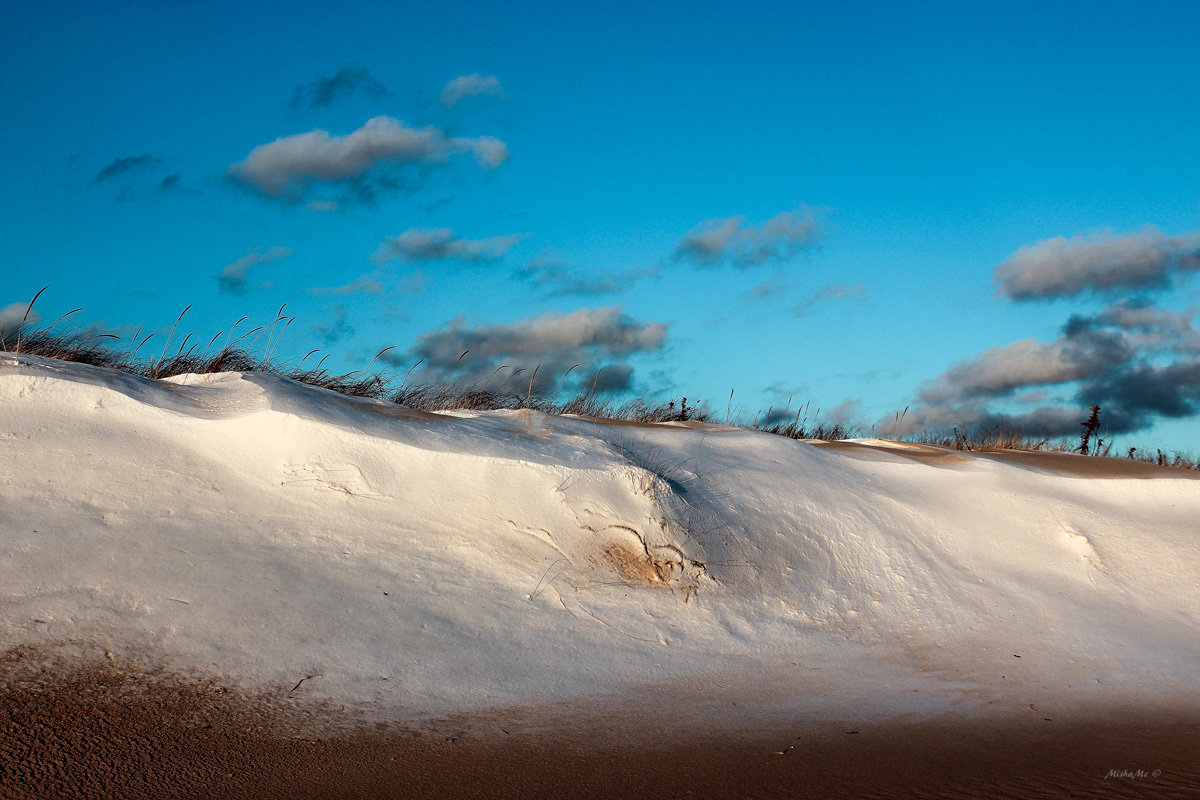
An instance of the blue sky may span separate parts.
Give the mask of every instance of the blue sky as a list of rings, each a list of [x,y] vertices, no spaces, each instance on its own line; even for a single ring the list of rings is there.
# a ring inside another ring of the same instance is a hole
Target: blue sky
[[[745,418],[790,404],[877,427],[906,407],[907,428],[1006,422],[1029,430],[1076,431],[1087,403],[1100,402],[1122,444],[1200,450],[1200,338],[1192,318],[1200,299],[1200,5],[1193,3],[655,3],[235,4],[160,1],[107,8],[71,3],[12,6],[0,38],[3,168],[0,172],[0,310],[50,287],[37,306],[44,322],[80,305],[79,322],[122,335],[167,328],[190,303],[182,328],[205,340],[243,316],[269,324],[282,304],[294,319],[275,354],[296,360],[315,347],[338,369],[360,369],[384,346],[386,369],[441,380],[469,348],[457,375],[470,379],[527,364],[555,376],[579,362],[566,385],[595,378],[623,397],[688,395],[724,412],[730,388]]]

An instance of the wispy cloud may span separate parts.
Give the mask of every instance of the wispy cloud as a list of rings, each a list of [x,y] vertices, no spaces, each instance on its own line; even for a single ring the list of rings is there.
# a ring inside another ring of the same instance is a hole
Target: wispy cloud
[[[388,354],[385,358],[399,366],[411,365],[422,359],[421,374],[431,380],[443,380],[453,373],[454,378],[468,383],[486,381],[496,374],[494,386],[501,386],[520,370],[518,382],[527,386],[536,368],[535,389],[544,390],[555,385],[573,365],[580,365],[571,374],[569,384],[595,386],[597,391],[624,390],[631,388],[634,368],[627,360],[632,354],[659,351],[666,344],[667,326],[661,323],[643,323],[630,318],[615,307],[581,309],[567,314],[550,313],[509,324],[471,326],[461,317],[442,328],[423,334],[412,349],[401,355]]]
[[[380,263],[398,259],[412,263],[450,260],[474,263],[492,262],[503,258],[510,249],[529,235],[527,234],[512,234],[475,240],[457,237],[452,229],[446,228],[429,229],[410,229],[397,236],[386,238],[373,255],[372,259]]]
[[[178,194],[195,195],[200,193],[197,190],[186,185],[182,181],[182,176],[177,173],[173,173],[164,177],[158,184],[158,188],[161,193],[168,194]]]
[[[957,364],[919,389],[918,403],[905,419],[907,430],[940,429],[955,425],[999,426],[1039,435],[1069,435],[1079,432],[1080,412],[1091,404],[1103,405],[1107,430],[1116,433],[1138,430],[1151,425],[1156,417],[1181,418],[1200,413],[1200,333],[1194,327],[1192,315],[1162,311],[1144,300],[1119,302],[1091,316],[1072,315],[1057,338],[1047,343],[1028,339],[993,348]],[[1046,405],[1024,412],[1010,413],[1001,409],[1006,402],[1017,400],[1027,403],[1049,394],[1049,388],[1072,397],[1066,405]]]
[[[589,274],[582,274],[556,258],[543,254],[524,267],[517,270],[517,275],[544,289],[552,296],[584,296],[617,293],[628,289],[640,280],[659,275],[658,267],[645,267],[619,271],[606,271]]]
[[[440,99],[441,106],[451,107],[466,98],[476,96],[504,96],[504,90],[498,77],[473,73],[458,77],[452,80],[443,88]]]
[[[285,247],[276,246],[264,250],[252,251],[225,266],[217,277],[219,288],[221,292],[237,295],[242,295],[246,293],[248,286],[248,272],[254,266],[271,262],[292,255],[292,250]]]
[[[673,254],[674,260],[708,266],[730,264],[740,267],[750,267],[769,263],[789,260],[814,245],[821,235],[821,229],[811,209],[801,208],[796,210],[777,214],[758,228],[747,226],[745,217],[739,216],[706,220],[681,239]]]
[[[354,334],[354,329],[349,321],[347,309],[344,305],[339,304],[330,310],[327,318],[318,322],[310,328],[326,346],[331,345]]]
[[[146,154],[115,159],[97,173],[92,180],[93,185],[124,176],[149,170],[159,166],[163,163],[163,158]]]
[[[1110,295],[1130,290],[1148,290],[1168,287],[1177,275],[1200,271],[1200,232],[1179,236],[1167,236],[1150,226],[1137,233],[1124,235],[1101,234],[1047,239],[1021,248],[994,269],[1001,294],[1016,300],[1026,300],[1074,296],[1087,292]]]
[[[392,276],[375,273],[361,276],[346,284],[334,287],[317,287],[307,290],[316,295],[341,297],[353,295],[368,295],[382,297],[419,294],[424,291],[426,280],[424,272],[419,269],[399,280]]]
[[[483,169],[494,169],[508,158],[508,148],[501,140],[486,136],[472,138],[452,137],[435,127],[412,128],[391,117],[378,116],[369,120],[360,128],[346,136],[337,136],[321,130],[285,137],[254,148],[244,160],[229,167],[230,176],[268,196],[298,200],[313,183],[336,184],[362,189],[369,178],[385,178],[382,172],[390,167],[446,165],[454,155],[471,154]]]
[[[819,305],[836,300],[851,298],[862,298],[865,294],[865,287],[861,284],[847,285],[839,283],[832,283],[822,287],[796,306],[793,310],[797,316],[804,316],[808,314]]]
[[[783,295],[791,288],[784,274],[780,273],[765,281],[755,286],[743,293],[743,299],[750,301],[755,301]]]
[[[344,66],[331,77],[322,77],[307,85],[296,86],[290,104],[293,109],[328,107],[336,101],[346,99],[358,94],[377,99],[391,94],[385,86],[380,82],[361,64],[351,63]]]

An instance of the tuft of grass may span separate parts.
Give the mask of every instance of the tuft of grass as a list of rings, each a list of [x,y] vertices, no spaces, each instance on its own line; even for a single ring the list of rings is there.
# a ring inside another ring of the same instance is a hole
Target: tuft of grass
[[[831,441],[853,438],[859,435],[858,426],[844,423],[820,422],[820,408],[817,409],[814,420],[810,423],[808,415],[809,405],[799,408],[791,422],[767,423],[772,417],[773,408],[769,409],[761,425],[756,419],[754,429],[795,439],[815,439]]]
[[[535,369],[524,392],[506,388],[510,380],[525,370],[517,370],[493,388],[492,379],[509,365],[500,365],[484,383],[436,383],[408,381],[418,362],[397,382],[388,375],[369,371],[389,347],[379,351],[364,370],[334,375],[323,367],[329,353],[308,368],[303,365],[320,350],[309,351],[295,366],[274,361],[274,353],[285,330],[296,318],[284,316],[282,305],[270,326],[259,326],[234,337],[246,317],[239,319],[230,329],[214,335],[203,349],[187,335],[173,353],[171,347],[178,326],[191,305],[178,316],[159,355],[151,361],[138,356],[155,334],[135,334],[127,348],[118,348],[119,337],[60,326],[81,309],[74,309],[45,327],[28,325],[33,305],[45,289],[33,297],[19,326],[9,331],[0,330],[0,350],[87,364],[158,379],[187,374],[203,375],[224,372],[256,372],[274,375],[349,396],[379,400],[427,412],[531,409],[554,415],[569,415],[605,421],[648,423],[712,421],[712,414],[704,406],[689,405],[687,397],[656,404],[639,398],[620,403],[596,391],[599,373],[572,398],[556,403],[563,383],[577,363],[560,376],[550,396],[534,395]],[[943,432],[923,432],[900,440],[970,451],[1019,450],[1064,452],[1073,449],[1068,442],[1001,428],[964,428]],[[773,409],[769,409],[762,423],[755,419],[748,428],[794,439],[840,440],[859,436],[858,425],[819,422],[820,409],[810,424],[807,405],[789,422],[771,422]],[[1200,470],[1200,460],[1182,453],[1140,452],[1131,446],[1124,457],[1174,468]],[[1099,431],[1099,407],[1093,405],[1076,452],[1112,458],[1112,444],[1098,438],[1093,446],[1090,438]],[[738,424],[731,419],[733,393],[731,389],[725,423]],[[223,333],[226,337],[217,352],[211,350]],[[461,354],[452,375],[469,351]],[[253,347],[263,341],[261,351],[256,354]]]
[[[156,335],[136,333],[125,347],[116,336],[57,327],[69,314],[46,327],[29,326],[31,302],[20,325],[10,331],[0,331],[0,351],[9,351],[115,369],[157,380],[188,374],[203,375],[224,372],[252,372],[270,374],[355,397],[375,399],[429,412],[464,410],[532,409],[555,415],[570,415],[606,420],[650,423],[680,421],[706,421],[711,417],[705,408],[687,404],[687,398],[656,404],[639,399],[618,403],[596,391],[596,379],[573,397],[559,401],[558,394],[575,364],[560,377],[549,397],[537,393],[534,382],[539,370],[534,370],[523,392],[506,388],[508,381],[490,387],[491,379],[481,384],[446,381],[439,383],[409,381],[412,369],[399,380],[369,370],[390,347],[379,351],[365,369],[338,375],[324,368],[328,353],[309,367],[304,364],[320,351],[311,351],[296,365],[275,361],[274,354],[283,332],[295,318],[284,316],[282,306],[271,324],[237,333],[245,318],[238,320],[230,330],[217,333],[204,345],[189,334],[175,347],[175,335],[190,306],[179,315],[158,352],[145,347]],[[212,350],[224,334],[224,339],[218,350]]]
[[[1099,421],[1100,407],[1091,406],[1087,417],[1081,424],[1083,431],[1078,444],[1074,444],[1066,437],[1035,436],[1019,431],[1000,427],[984,428],[955,427],[949,432],[924,432],[914,435],[901,437],[900,441],[941,446],[969,452],[985,452],[1003,450],[1069,452],[1103,458],[1125,458],[1177,469],[1200,470],[1200,459],[1183,452],[1165,452],[1160,449],[1142,452],[1135,447],[1129,447],[1123,456],[1112,452],[1113,444],[1098,437],[1092,442],[1100,427]]]
[[[1001,450],[1048,451],[1065,451],[1069,448],[1064,441],[1042,436],[1033,436],[1018,430],[1011,430],[1000,427],[984,428],[972,428],[965,426],[961,429],[955,426],[950,432],[933,432],[925,431],[919,434],[903,437],[903,441],[947,447],[955,450],[972,452],[976,451],[983,452]]]

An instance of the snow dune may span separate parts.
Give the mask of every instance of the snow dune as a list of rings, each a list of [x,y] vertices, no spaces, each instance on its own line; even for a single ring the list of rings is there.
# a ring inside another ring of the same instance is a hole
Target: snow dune
[[[259,373],[186,376],[161,381],[25,355],[0,354],[0,646],[56,645],[161,659],[171,668],[268,691],[289,691],[303,677],[303,696],[382,718],[398,719],[652,691],[671,691],[718,715],[739,702],[742,713],[916,715],[1129,704],[1195,704],[1200,673],[1200,482],[1182,473],[1086,478],[995,458],[875,441],[833,446],[719,426],[613,424],[520,411],[433,415],[335,394]]]

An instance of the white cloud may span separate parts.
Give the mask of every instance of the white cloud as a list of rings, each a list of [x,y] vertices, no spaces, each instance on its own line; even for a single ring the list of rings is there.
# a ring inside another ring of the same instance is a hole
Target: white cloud
[[[746,267],[790,259],[814,245],[820,235],[820,228],[813,212],[805,207],[793,211],[780,213],[770,219],[759,228],[747,227],[743,216],[707,220],[681,239],[674,252],[674,259],[710,266],[726,263]]]
[[[36,310],[29,310],[29,303],[12,303],[0,309],[0,336],[6,336],[16,333],[24,320],[25,325],[34,325],[41,319]],[[28,309],[28,318],[25,317]]]
[[[657,276],[659,272],[658,267],[633,268],[618,272],[608,271],[585,273],[575,269],[547,254],[542,254],[526,266],[516,271],[518,275],[547,290],[550,295],[559,296],[612,294],[624,291],[640,280]]]
[[[503,96],[504,90],[498,78],[494,76],[487,76],[475,73],[458,77],[450,81],[443,89],[440,100],[441,104],[446,107],[451,107],[463,99],[474,96]]]
[[[1200,271],[1200,232],[1170,238],[1151,226],[1137,233],[1119,236],[1108,234],[1052,238],[1021,248],[994,269],[1000,293],[1017,300],[1073,296],[1088,291],[1101,294],[1133,289],[1152,289],[1168,287],[1175,274]]]
[[[508,324],[469,326],[462,317],[439,329],[422,335],[415,346],[402,356],[390,355],[385,358],[398,365],[411,364],[422,358],[422,374],[432,380],[444,380],[452,371],[459,380],[470,382],[487,380],[501,365],[509,367],[502,379],[518,370],[524,370],[524,380],[529,381],[535,369],[539,372],[535,388],[551,386],[574,365],[580,365],[571,375],[581,385],[597,380],[600,388],[617,390],[628,389],[631,383],[634,368],[623,360],[633,354],[660,350],[666,344],[667,326],[661,323],[643,323],[632,319],[614,307],[581,309],[567,314],[550,313]]]
[[[408,262],[416,262],[450,260],[478,263],[500,260],[514,245],[527,238],[528,234],[512,234],[475,240],[456,238],[454,230],[447,228],[410,229],[399,235],[385,239],[373,255],[374,261],[383,262],[398,259]]]
[[[248,273],[251,267],[291,256],[293,251],[285,247],[276,246],[265,250],[249,252],[224,267],[218,276],[219,289],[223,292],[238,295],[245,294],[247,287]]]
[[[315,295],[340,297],[350,295],[367,295],[379,297],[391,297],[420,294],[425,290],[426,276],[419,268],[412,273],[399,279],[394,276],[375,273],[360,276],[347,284],[334,287],[315,287],[307,290]]]
[[[298,197],[313,182],[346,183],[364,180],[379,168],[390,166],[447,164],[453,155],[472,154],[481,167],[489,169],[499,166],[508,156],[507,146],[500,140],[487,136],[474,138],[450,137],[437,127],[412,128],[391,117],[379,116],[369,120],[360,128],[345,136],[337,136],[321,130],[285,137],[254,148],[245,160],[229,167],[229,174],[238,180],[272,197]]]

